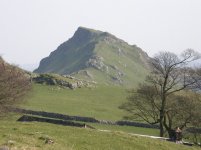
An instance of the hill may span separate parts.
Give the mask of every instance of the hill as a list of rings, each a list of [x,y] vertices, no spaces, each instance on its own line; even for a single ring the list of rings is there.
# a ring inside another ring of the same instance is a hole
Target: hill
[[[148,55],[138,47],[134,45],[130,45],[122,40],[109,33],[86,28],[80,26],[75,33],[72,38],[62,44],[46,58],[42,59],[38,68],[33,72],[40,73],[55,73],[65,75],[70,75],[87,80],[94,81],[100,83],[128,85],[135,85],[144,79],[144,78],[147,73],[147,63],[149,59]]]

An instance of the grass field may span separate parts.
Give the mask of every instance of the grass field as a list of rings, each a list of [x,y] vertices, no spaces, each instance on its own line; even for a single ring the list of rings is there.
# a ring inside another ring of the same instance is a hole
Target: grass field
[[[95,130],[81,128],[62,126],[54,125],[46,123],[39,123],[35,122],[31,123],[23,123],[14,121],[20,116],[14,116],[9,118],[5,118],[2,120],[0,120],[0,146],[5,145],[9,146],[13,150],[23,150],[21,149],[30,150],[90,150],[148,150],[191,150],[195,150],[200,148],[193,147],[189,147],[169,142],[140,137],[134,136],[129,135],[123,132],[102,132]],[[45,144],[46,139],[50,139],[55,142],[52,144]]]
[[[107,125],[87,123],[97,129],[89,129],[57,125],[47,123],[33,122],[28,123],[16,122],[16,121],[21,115],[14,114],[0,120],[0,147],[5,145],[10,147],[13,150],[65,150],[143,150],[147,149],[154,150],[158,149],[163,150],[195,150],[200,148],[178,145],[174,143],[129,135],[128,133],[144,134],[149,135],[158,135],[159,131],[155,129],[151,129],[125,126]],[[101,86],[93,89],[87,88],[75,89],[77,90],[62,89],[55,86],[49,86],[34,84],[32,92],[27,96],[26,101],[21,107],[28,109],[39,110],[61,113],[72,115],[76,115],[94,117],[98,119],[115,120],[120,120],[126,114],[122,110],[118,109],[119,105],[126,100],[127,95],[126,90],[119,87],[107,87]],[[54,144],[48,144],[44,143],[49,139],[53,140]],[[98,129],[106,130],[110,130],[110,132],[102,132]]]
[[[44,85],[34,84],[32,94],[31,92],[26,102],[22,107],[27,109],[38,110],[53,112],[61,113],[71,115],[77,115],[91,117],[95,117],[96,119],[115,120],[121,120],[126,113],[117,107],[122,104],[122,102],[126,101],[127,94],[125,89],[118,87],[111,87],[103,86],[91,89],[89,88],[83,88],[74,90],[66,89],[59,89],[55,86],[48,86]],[[97,124],[91,123],[86,123],[98,129],[110,130],[115,131],[122,131],[130,133],[134,133],[152,135],[159,135],[159,131],[156,129],[152,129],[133,127],[126,126],[108,125]]]
[[[128,133],[132,133],[139,134],[148,135],[157,136],[159,135],[159,131],[158,129],[144,128],[139,127],[127,126],[110,125],[97,124],[91,123],[87,123],[87,125],[90,125],[96,128],[97,129],[105,130],[116,131],[120,131]]]
[[[26,103],[21,106],[27,109],[29,109],[61,113],[71,115],[78,115],[83,116],[94,117],[98,119],[113,120],[121,120],[126,113],[118,108],[122,103],[122,102],[126,101],[127,94],[125,89],[118,87],[101,86],[94,88],[82,88],[73,90],[67,89],[62,89],[55,86],[48,86],[44,85],[34,84],[33,86],[33,90],[26,99]]]

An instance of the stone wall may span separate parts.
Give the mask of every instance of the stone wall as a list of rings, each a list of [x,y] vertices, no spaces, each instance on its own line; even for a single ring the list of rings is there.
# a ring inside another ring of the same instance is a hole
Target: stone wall
[[[12,111],[21,113],[25,114],[29,114],[34,115],[45,117],[58,119],[67,120],[81,121],[86,122],[91,122],[98,123],[99,121],[93,118],[89,117],[73,116],[66,115],[57,113],[53,113],[49,112],[39,111],[28,110],[16,108],[14,109],[12,109]]]
[[[44,122],[49,123],[62,125],[67,126],[83,127],[85,127],[85,124],[81,123],[76,123],[71,121],[59,120],[46,118],[42,118],[33,116],[24,115],[17,120],[17,121],[26,122],[33,122],[31,121]]]
[[[147,128],[153,128],[157,129],[160,127],[156,125],[151,125],[149,124],[136,122],[128,121],[114,121],[102,120],[98,120],[94,118],[90,117],[75,116],[71,116],[57,113],[46,112],[42,111],[37,111],[22,109],[17,108],[13,108],[12,111],[25,114],[29,114],[39,116],[51,118],[65,120],[80,121],[84,122],[97,123],[109,125],[114,125],[127,126],[131,126]]]

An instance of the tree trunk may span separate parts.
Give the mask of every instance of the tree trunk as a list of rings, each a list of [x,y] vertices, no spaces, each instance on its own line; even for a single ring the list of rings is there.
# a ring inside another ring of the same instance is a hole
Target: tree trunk
[[[160,137],[163,137],[164,135],[164,124],[163,123],[165,115],[165,111],[166,97],[164,93],[163,94],[161,98],[162,102],[160,113],[160,121],[159,119],[160,127]]]
[[[169,131],[168,129],[168,134],[171,141],[175,141],[176,139],[176,134],[175,130],[171,129]]]
[[[163,137],[164,133],[163,121],[164,115],[163,110],[161,110],[160,113],[160,121],[159,119],[160,123],[159,125],[160,129],[160,137]]]

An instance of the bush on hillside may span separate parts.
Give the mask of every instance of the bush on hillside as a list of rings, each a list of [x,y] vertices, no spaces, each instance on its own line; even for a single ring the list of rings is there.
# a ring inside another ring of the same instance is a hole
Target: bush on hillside
[[[12,65],[10,65],[7,63],[0,57],[0,116],[1,116],[7,113],[10,107],[14,105],[18,102],[19,102],[29,89],[30,89],[31,85],[30,79],[26,73],[17,67]]]

